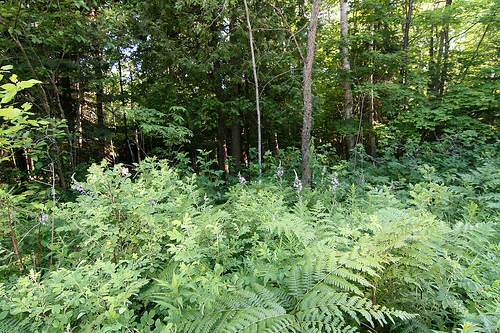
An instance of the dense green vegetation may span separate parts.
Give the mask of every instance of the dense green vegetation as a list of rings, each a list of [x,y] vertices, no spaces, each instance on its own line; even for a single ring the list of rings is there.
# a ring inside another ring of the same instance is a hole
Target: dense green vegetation
[[[374,166],[367,155],[359,152],[357,166],[336,160],[326,153],[314,155],[314,188],[303,187],[291,168],[301,163],[291,155],[280,156],[288,163],[278,163],[270,154],[265,161],[263,177],[250,170],[231,180],[234,184],[225,188],[206,163],[198,176],[170,168],[166,162],[148,159],[130,169],[120,165],[92,165],[85,182],[75,182],[72,189],[79,194],[76,201],[58,205],[49,211],[41,205],[29,204],[25,196],[2,192],[3,220],[10,219],[17,229],[19,262],[12,252],[4,258],[1,312],[3,330],[77,331],[238,332],[369,332],[495,332],[499,330],[500,258],[498,216],[500,180],[498,146],[485,144],[487,149],[458,165],[456,155],[443,153],[438,161],[431,151],[398,159],[379,160],[380,164]],[[19,271],[22,264],[27,270],[26,276]]]
[[[496,0],[374,0],[329,2],[148,0],[8,0],[0,3],[0,251],[0,332],[420,332],[500,332],[500,145],[497,120],[500,108],[500,2]]]

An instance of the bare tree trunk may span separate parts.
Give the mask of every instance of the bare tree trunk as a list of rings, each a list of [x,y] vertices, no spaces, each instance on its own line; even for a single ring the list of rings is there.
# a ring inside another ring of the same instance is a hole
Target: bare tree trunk
[[[401,67],[401,82],[403,85],[406,84],[406,71],[408,59],[407,52],[409,41],[409,33],[412,16],[413,6],[413,0],[409,0],[409,2],[406,11],[406,17],[405,24],[403,30],[404,35],[403,40],[403,59]]]
[[[123,79],[121,62],[120,60],[118,61],[119,75],[120,91],[122,98],[123,115],[125,138],[126,143],[125,154],[125,160],[127,164],[131,164],[133,163],[132,154],[130,150],[130,142],[128,134],[127,118],[125,108],[126,105],[125,98],[123,83]]]
[[[241,167],[241,158],[242,160],[241,154],[242,150],[241,139],[241,132],[240,119],[239,115],[233,116],[232,128],[232,132],[231,153],[234,160],[234,166],[236,175],[240,171]]]
[[[303,83],[304,114],[303,115],[302,142],[301,152],[302,156],[302,179],[306,185],[311,186],[312,182],[312,176],[310,162],[311,136],[313,100],[312,99],[312,72],[315,50],[315,43],[317,27],[319,18],[319,14],[321,7],[321,0],[314,0],[311,15],[308,33],[307,50],[304,64]]]
[[[234,162],[234,173],[238,174],[241,168],[242,154],[242,149],[241,138],[242,134],[240,122],[240,115],[238,111],[233,114],[231,129],[231,154],[233,158]],[[231,31],[230,41],[235,47],[237,43],[236,37],[237,29],[236,22],[237,24],[237,16],[235,13],[232,17],[230,24],[230,33]],[[234,83],[231,89],[231,96],[234,101],[238,98],[240,90],[240,83]],[[238,67],[241,60],[239,56],[232,56],[230,62],[234,69]]]
[[[434,57],[434,42],[433,38],[434,32],[438,33],[438,28],[434,29],[434,26],[431,26],[430,57],[430,62],[429,69],[431,82],[429,89],[436,99],[443,95],[448,74],[448,62],[449,46],[450,42],[449,37],[449,24],[447,23],[441,30],[439,33],[439,43],[436,57]],[[452,5],[452,0],[446,0],[445,6],[448,7]]]
[[[104,91],[102,87],[103,86],[99,86],[96,96],[96,107],[97,123],[98,131],[101,132],[98,137],[98,160],[101,161],[105,158],[106,154],[105,153],[105,137],[104,133],[105,125],[105,117],[103,103]]]
[[[342,70],[346,73],[346,78],[343,87],[344,93],[343,114],[345,120],[351,119],[353,115],[353,98],[351,84],[349,75],[351,71],[350,64],[348,42],[348,10],[349,0],[340,0],[340,24],[341,36],[343,45],[341,51],[343,53],[342,62]],[[347,156],[349,159],[352,150],[355,146],[355,140],[353,135],[349,135],[346,137],[347,149]]]
[[[369,126],[369,138],[370,154],[372,157],[376,157],[376,139],[374,129],[374,115],[375,111],[374,98],[374,87],[373,89],[374,82],[374,78],[373,65],[370,75],[371,90],[370,91],[368,104],[369,106],[368,118]],[[373,53],[375,50],[375,43],[372,37],[370,44],[370,51]],[[371,33],[373,37],[375,27],[372,23]],[[374,63],[373,57],[371,60],[372,64]]]
[[[219,109],[218,118],[218,130],[217,134],[218,148],[218,152],[217,156],[219,168],[221,170],[227,171],[226,170],[227,148],[226,143],[226,137],[225,116],[223,111]]]
[[[260,176],[262,172],[262,146],[261,125],[260,104],[258,78],[257,74],[255,57],[253,43],[253,37],[251,23],[250,21],[248,5],[246,0],[244,0],[246,15],[247,23],[249,31],[250,46],[251,50],[252,62],[253,72],[255,84],[256,108],[257,114],[257,122],[258,144],[258,154],[259,176]]]
[[[75,165],[81,164],[82,158],[82,153],[83,141],[82,137],[83,133],[82,123],[83,115],[84,91],[83,86],[84,86],[82,74],[81,61],[80,52],[78,51],[77,55],[78,77],[77,85],[76,114],[76,129],[78,136],[77,143],[75,149]]]
[[[438,91],[439,95],[442,96],[444,95],[445,85],[448,78],[448,60],[450,44],[449,33],[449,24],[447,24],[443,30],[442,35],[443,35],[444,43],[444,47],[442,59],[442,65],[440,79],[440,83]],[[446,7],[448,7],[452,5],[452,0],[446,0]]]

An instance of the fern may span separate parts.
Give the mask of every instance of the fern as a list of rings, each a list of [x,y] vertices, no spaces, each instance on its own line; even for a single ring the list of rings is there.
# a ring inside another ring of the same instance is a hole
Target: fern
[[[22,321],[12,318],[5,319],[5,318],[1,320],[0,321],[0,333],[26,333],[31,332],[30,327],[30,322],[27,320],[22,320]]]
[[[383,325],[398,319],[407,320],[415,316],[402,311],[374,305],[369,299],[344,292],[337,292],[335,288],[324,283],[317,284],[300,298],[296,299],[294,308],[290,307],[290,298],[279,289],[267,287],[254,283],[249,290],[234,291],[229,295],[220,299],[217,305],[218,309],[197,319],[195,314],[192,323],[185,324],[183,332],[195,333],[210,332],[297,332],[303,333],[314,332],[355,332],[362,322],[367,322],[373,326],[377,322]]]
[[[193,314],[194,322],[184,326],[184,332],[318,332],[355,332],[361,324],[374,326],[377,324],[384,325],[397,319],[408,320],[416,316],[403,311],[373,304],[371,300],[364,296],[364,289],[373,287],[367,276],[377,276],[376,271],[383,268],[382,264],[385,260],[380,254],[380,247],[365,251],[356,246],[350,252],[340,253],[333,251],[317,257],[306,258],[303,263],[293,267],[284,281],[280,282],[280,288],[265,287],[255,283],[251,284],[251,289],[235,291],[217,301],[214,310],[198,318]]]

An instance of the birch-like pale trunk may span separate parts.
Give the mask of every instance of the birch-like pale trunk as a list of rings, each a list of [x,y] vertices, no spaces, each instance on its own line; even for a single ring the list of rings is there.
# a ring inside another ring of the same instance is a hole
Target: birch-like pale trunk
[[[253,43],[253,37],[251,23],[250,21],[248,5],[246,0],[244,0],[246,15],[247,23],[249,31],[249,35],[251,52],[253,72],[255,84],[256,103],[257,115],[257,122],[258,144],[258,158],[259,172],[259,176],[261,176],[262,170],[262,149],[261,126],[260,104],[259,99],[259,89],[255,58]]]

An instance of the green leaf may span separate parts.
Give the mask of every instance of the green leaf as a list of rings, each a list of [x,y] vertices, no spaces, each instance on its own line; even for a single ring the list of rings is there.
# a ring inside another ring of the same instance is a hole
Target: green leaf
[[[17,89],[16,85],[15,85],[11,83],[8,83],[3,85],[0,87],[8,91],[16,90]]]
[[[3,109],[0,109],[0,116],[7,118],[14,118],[18,116],[21,112],[19,109],[11,107]]]
[[[25,103],[21,106],[24,111],[28,111],[32,108],[32,104],[28,102]]]

